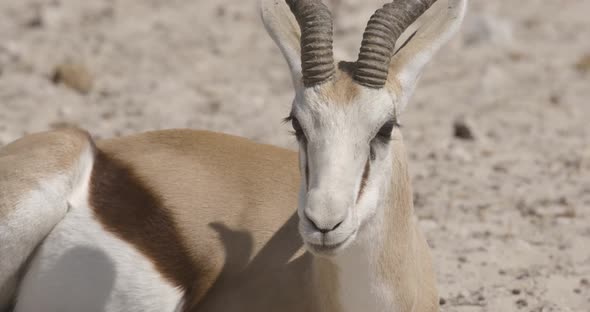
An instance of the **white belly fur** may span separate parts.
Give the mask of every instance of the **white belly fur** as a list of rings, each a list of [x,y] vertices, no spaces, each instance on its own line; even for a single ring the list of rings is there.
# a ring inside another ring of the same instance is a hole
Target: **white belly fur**
[[[93,216],[85,200],[77,200],[77,206],[71,208],[64,219],[54,229],[46,239],[35,255],[20,287],[15,312],[78,312],[82,311],[89,312],[156,312],[179,311],[183,293],[162,277],[154,267],[153,263],[132,246],[104,229]]]

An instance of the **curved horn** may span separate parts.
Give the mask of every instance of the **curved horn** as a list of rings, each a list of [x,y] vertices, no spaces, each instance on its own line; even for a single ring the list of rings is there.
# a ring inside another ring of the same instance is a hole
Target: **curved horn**
[[[286,0],[300,27],[301,31],[301,59],[302,73],[304,86],[309,87],[322,83],[334,75],[335,70],[332,45],[333,41],[332,37],[333,33],[332,16],[328,8],[320,0]]]
[[[382,88],[385,84],[387,79],[389,66],[393,55],[396,42],[405,29],[418,19],[424,12],[438,0],[398,0],[391,3],[386,4],[372,15],[365,30],[353,78],[356,82],[367,87],[374,88]]]

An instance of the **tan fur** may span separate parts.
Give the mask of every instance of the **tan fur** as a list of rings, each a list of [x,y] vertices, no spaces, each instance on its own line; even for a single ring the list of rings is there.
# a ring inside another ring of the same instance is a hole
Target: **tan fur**
[[[392,181],[389,203],[386,208],[384,219],[393,221],[385,223],[385,239],[383,251],[379,263],[380,276],[391,284],[391,288],[396,290],[395,299],[401,311],[438,311],[438,293],[436,287],[436,277],[433,269],[429,247],[415,221],[413,205],[413,193],[407,167],[407,160],[401,132],[397,128],[392,135],[391,147],[394,151]]]
[[[27,136],[0,149],[0,232],[0,269],[0,310],[6,308],[12,299],[16,290],[19,276],[29,256],[36,246],[36,242],[45,236],[52,226],[43,218],[53,218],[57,212],[64,216],[67,206],[67,202],[54,203],[48,198],[46,203],[37,207],[20,207],[30,211],[23,213],[15,210],[31,191],[39,189],[41,182],[58,175],[64,175],[66,185],[61,187],[65,192],[71,192],[77,182],[76,165],[83,151],[92,148],[89,136],[85,131],[70,129],[35,134]],[[17,228],[10,225],[16,222],[25,225]],[[17,237],[22,240],[17,243],[13,240]],[[35,220],[23,220],[28,216]],[[11,240],[3,243],[3,239]]]
[[[153,206],[146,205],[120,208],[135,211],[124,218],[125,211],[118,213],[106,213],[105,206],[94,208],[97,214],[110,230],[135,245],[156,263],[157,267],[177,285],[187,290],[188,311],[197,307],[206,311],[229,311],[238,309],[242,311],[269,311],[276,305],[284,306],[284,311],[313,311],[307,286],[311,281],[311,256],[306,254],[290,262],[303,245],[296,228],[298,219],[294,216],[298,184],[297,155],[293,152],[227,135],[186,130],[174,130],[148,133],[141,135],[99,142],[98,149],[126,170],[123,174],[133,175],[131,179],[113,179],[112,183],[124,182],[140,184],[144,196],[156,199],[159,203]],[[145,227],[136,225],[143,210],[149,215],[151,209],[161,209],[169,219],[175,233],[163,234],[162,226]],[[151,230],[164,236],[164,246],[154,239],[138,240],[138,236],[155,237]],[[115,184],[133,194],[138,186]],[[92,191],[94,197],[109,197],[118,195]],[[138,231],[128,230],[135,224]],[[159,255],[153,252],[158,247]]]
[[[360,91],[360,86],[352,80],[353,63],[344,62],[340,62],[335,76],[330,80],[319,86],[319,92],[322,98],[326,100],[327,103],[331,103],[339,105],[346,105],[354,102],[353,101],[358,95]]]
[[[86,131],[75,129],[60,130],[29,135],[0,149],[0,191],[2,195],[0,199],[0,219],[14,208],[24,192],[34,189],[40,179],[69,170],[79,158],[83,150],[88,147],[91,141]]]

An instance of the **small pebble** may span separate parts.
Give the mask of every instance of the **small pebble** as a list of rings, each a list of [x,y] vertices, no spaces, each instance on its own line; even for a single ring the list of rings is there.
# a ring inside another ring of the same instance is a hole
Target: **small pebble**
[[[520,289],[514,289],[510,292],[514,295],[519,295],[521,293]]]
[[[576,63],[575,67],[579,72],[586,73],[590,72],[590,53],[588,53],[580,58],[578,62]]]
[[[54,130],[59,129],[80,128],[79,127],[76,123],[72,122],[64,121],[54,121],[49,124],[49,128]]]
[[[218,6],[220,7],[217,7],[216,11],[216,15],[219,17],[224,17],[226,14],[226,8],[222,6]]]
[[[523,308],[528,306],[528,302],[524,299],[520,299],[516,301],[516,304],[518,308]]]
[[[459,139],[466,140],[474,140],[475,138],[472,129],[467,122],[467,121],[462,118],[459,118],[454,121],[453,127],[454,131],[454,136]]]
[[[28,27],[33,28],[42,28],[44,25],[42,17],[39,15],[35,15],[34,17],[29,20],[26,24]]]
[[[79,93],[86,94],[90,92],[93,86],[93,78],[90,72],[87,67],[81,64],[77,63],[64,63],[57,66],[52,77],[52,81],[57,84],[62,83],[67,86],[79,92]]]
[[[551,94],[549,98],[550,103],[554,105],[557,105],[561,103],[561,99],[560,95],[556,94]]]

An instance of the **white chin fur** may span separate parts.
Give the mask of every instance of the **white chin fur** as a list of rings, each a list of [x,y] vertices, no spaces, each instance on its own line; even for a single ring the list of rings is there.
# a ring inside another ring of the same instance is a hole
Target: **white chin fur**
[[[349,235],[343,240],[337,243],[329,244],[318,244],[312,243],[303,238],[304,244],[307,250],[313,254],[317,256],[325,257],[329,257],[337,255],[338,253],[344,250],[353,243],[356,237],[357,232],[356,230]]]

